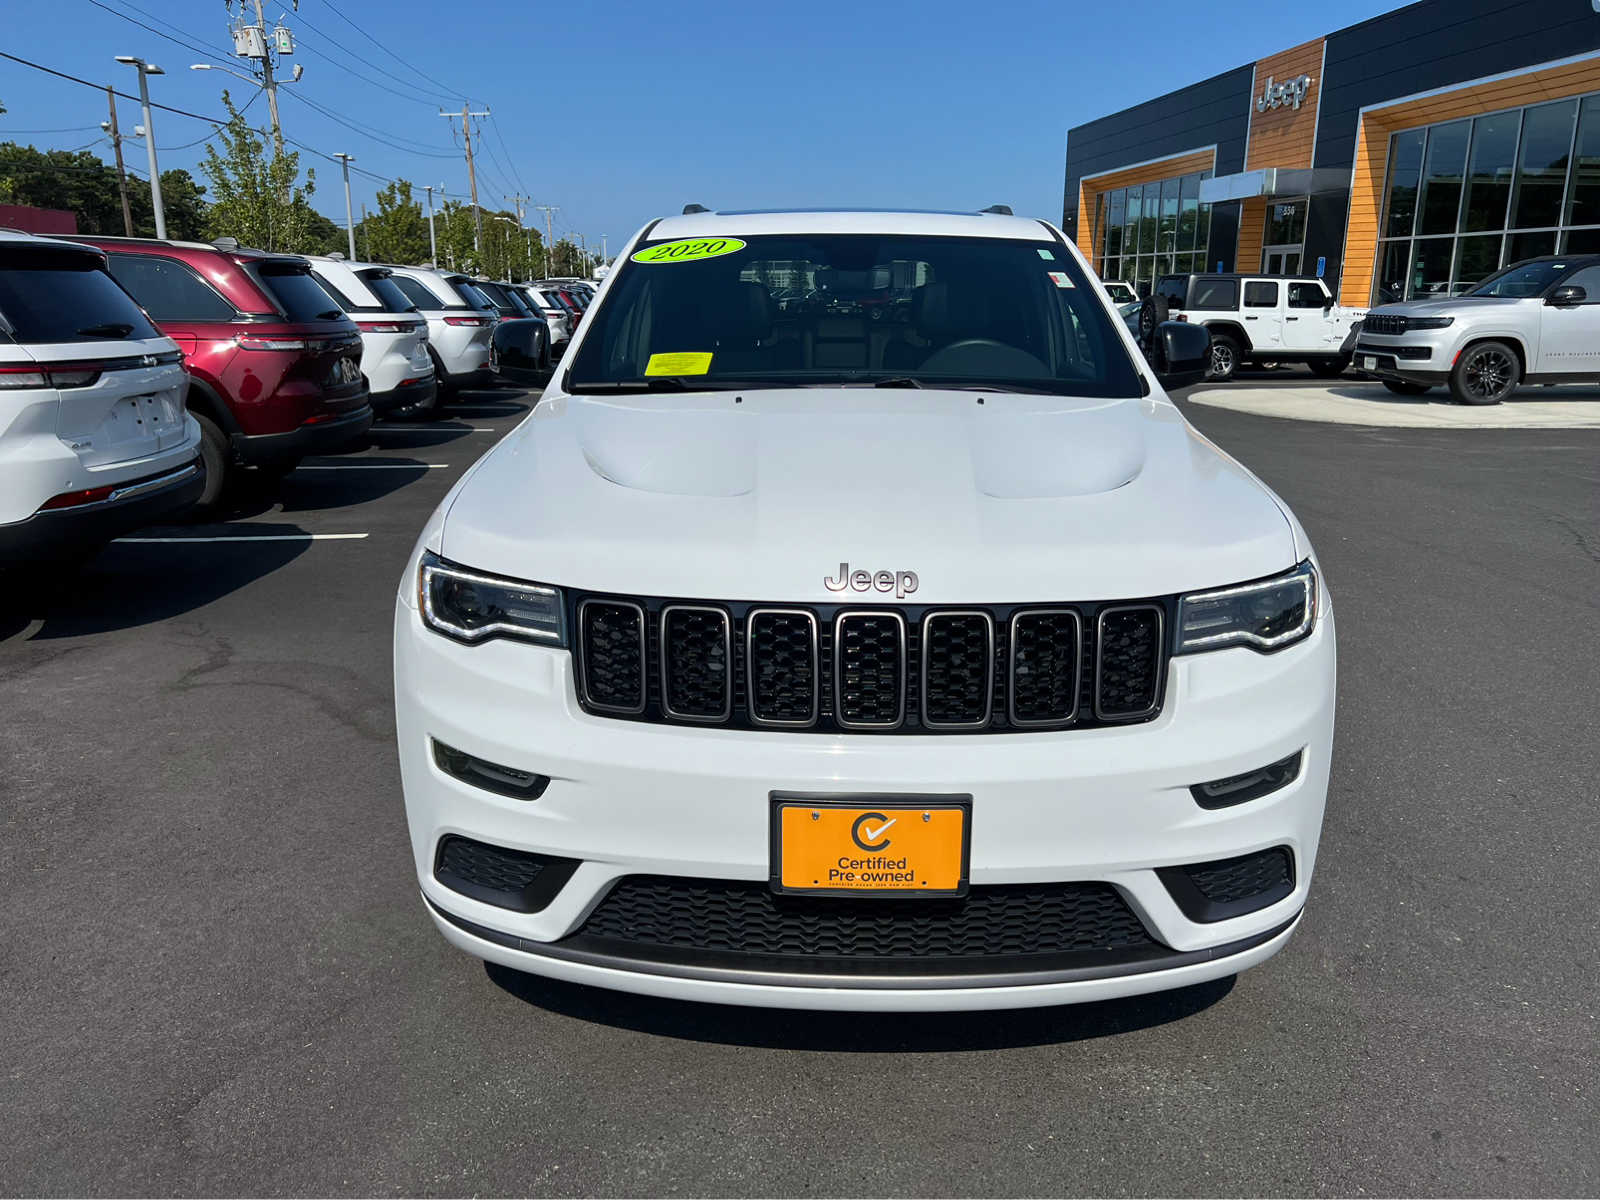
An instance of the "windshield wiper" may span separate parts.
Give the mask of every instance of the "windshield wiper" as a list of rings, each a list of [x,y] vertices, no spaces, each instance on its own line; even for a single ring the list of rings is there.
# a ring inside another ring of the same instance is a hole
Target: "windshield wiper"
[[[334,309],[321,312],[315,315],[314,319],[323,320],[337,319],[346,315],[342,310]]]
[[[924,385],[913,377],[907,376],[891,377],[876,380],[873,384],[873,388],[902,388],[921,389]]]
[[[133,331],[134,327],[127,323],[105,323],[78,328],[75,332],[77,336],[93,336],[122,339],[128,337]]]

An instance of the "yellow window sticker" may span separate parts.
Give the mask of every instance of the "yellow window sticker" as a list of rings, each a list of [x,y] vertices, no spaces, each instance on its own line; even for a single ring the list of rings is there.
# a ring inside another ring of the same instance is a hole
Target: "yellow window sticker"
[[[639,251],[631,256],[633,261],[647,264],[695,261],[735,253],[745,248],[746,242],[735,238],[699,238],[665,242]]]
[[[644,373],[645,377],[706,375],[713,358],[712,352],[677,352],[653,354],[649,359]]]

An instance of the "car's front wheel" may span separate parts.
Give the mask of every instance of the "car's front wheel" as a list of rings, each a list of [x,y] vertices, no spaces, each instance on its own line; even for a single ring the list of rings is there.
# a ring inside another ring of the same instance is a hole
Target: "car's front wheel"
[[[1241,348],[1236,339],[1225,332],[1212,335],[1210,363],[1207,378],[1213,381],[1225,381],[1231,379],[1238,368],[1241,356]]]
[[[1491,405],[1499,403],[1514,391],[1521,378],[1520,361],[1514,349],[1504,342],[1489,341],[1469,347],[1459,358],[1451,374],[1449,384],[1452,396],[1459,403],[1470,405]]]
[[[1383,384],[1391,393],[1404,396],[1420,396],[1431,390],[1428,385],[1393,379],[1384,379]]]

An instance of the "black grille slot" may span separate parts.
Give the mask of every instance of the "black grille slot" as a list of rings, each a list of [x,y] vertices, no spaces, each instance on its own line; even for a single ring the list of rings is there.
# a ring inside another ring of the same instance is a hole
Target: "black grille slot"
[[[994,633],[992,619],[985,612],[946,612],[930,614],[924,618],[920,647],[922,670],[921,716],[924,724],[931,728],[978,728],[988,723],[992,705],[994,662]]]
[[[1227,904],[1255,897],[1278,889],[1286,894],[1293,886],[1293,870],[1290,852],[1284,847],[1276,847],[1267,851],[1231,859],[1191,865],[1184,869],[1202,895],[1215,904]]]
[[[851,612],[838,615],[835,630],[835,717],[845,727],[891,728],[899,725],[905,716],[905,622],[899,614],[892,612]]]
[[[1294,891],[1295,875],[1293,854],[1287,846],[1277,846],[1264,851],[1228,859],[1158,869],[1157,874],[1179,907],[1190,920],[1206,923],[1224,920],[1254,912],[1284,899]]]
[[[1095,714],[1103,720],[1137,719],[1154,712],[1160,697],[1162,649],[1162,610],[1155,606],[1140,605],[1106,609],[1098,618]]]
[[[639,605],[629,602],[587,600],[579,608],[580,646],[583,685],[586,697],[593,707],[619,713],[641,713],[645,706],[645,665],[644,612]]]
[[[485,903],[520,912],[534,912],[543,909],[571,876],[577,865],[577,860],[540,855],[493,845],[454,835],[447,835],[438,844],[434,874],[438,881],[454,891]]]
[[[853,966],[927,965],[929,960],[967,959],[976,970],[997,968],[1008,958],[1161,950],[1115,888],[1100,881],[973,887],[964,898],[945,900],[919,899],[908,901],[777,895],[763,882],[630,875],[619,881],[580,928],[581,937],[716,956],[792,957],[788,970],[827,970],[829,960],[848,960]]]
[[[815,616],[804,610],[753,610],[747,618],[748,702],[751,717],[760,724],[810,726],[818,718],[819,677],[818,628]]]
[[[1369,314],[1362,323],[1362,331],[1385,336],[1392,336],[1407,333],[1407,318],[1401,315],[1379,314]]]
[[[732,654],[730,618],[724,609],[674,604],[663,609],[661,618],[662,702],[668,716],[697,721],[722,721],[732,715]]]
[[[1069,610],[1021,611],[1013,617],[1011,631],[1011,720],[1022,727],[1069,724],[1077,715],[1081,673],[1080,666],[1081,621],[1077,613]]]

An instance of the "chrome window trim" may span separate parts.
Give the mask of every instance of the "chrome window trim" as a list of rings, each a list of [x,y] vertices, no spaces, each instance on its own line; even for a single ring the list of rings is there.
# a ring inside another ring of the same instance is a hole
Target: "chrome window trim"
[[[731,718],[733,703],[733,651],[731,618],[727,610],[711,605],[672,603],[661,607],[658,621],[659,669],[661,692],[661,708],[664,715],[674,720],[704,724],[722,723]],[[668,619],[670,614],[677,611],[714,613],[721,619],[725,661],[724,679],[725,701],[722,711],[716,714],[691,714],[678,711],[671,706],[668,670]]]
[[[1023,609],[1013,613],[1008,626],[1007,716],[1011,724],[1019,728],[1067,728],[1077,723],[1081,702],[1083,638],[1083,617],[1076,608],[1062,606]],[[1073,664],[1072,711],[1066,719],[1024,719],[1017,716],[1015,696],[1016,686],[1017,623],[1023,618],[1033,616],[1054,616],[1063,614],[1071,616],[1074,624],[1074,639],[1076,650]]]
[[[818,619],[809,609],[768,606],[750,609],[745,616],[746,687],[746,710],[751,723],[762,727],[799,729],[814,727],[820,719],[820,631]],[[770,719],[759,716],[756,706],[754,638],[754,627],[757,619],[765,615],[802,616],[810,623],[810,657],[812,673],[812,697],[810,718],[802,721]]]
[[[1164,611],[1160,605],[1146,604],[1109,605],[1097,614],[1095,638],[1095,680],[1093,700],[1094,713],[1097,720],[1113,723],[1142,720],[1159,709],[1164,690],[1162,674],[1167,658],[1165,650]],[[1151,705],[1144,709],[1132,712],[1107,715],[1101,705],[1103,662],[1103,629],[1106,618],[1116,613],[1131,611],[1153,611],[1156,615],[1156,684]]]
[[[924,615],[920,631],[920,685],[919,700],[922,723],[926,728],[942,730],[981,729],[989,724],[993,716],[993,706],[995,643],[995,629],[992,615],[985,611],[976,609],[956,609],[931,612]],[[984,710],[981,719],[968,722],[933,721],[929,716],[927,703],[929,666],[928,642],[930,626],[938,619],[975,616],[984,620],[986,635]]]
[[[833,678],[834,722],[845,730],[894,729],[904,725],[906,706],[907,628],[904,615],[895,609],[846,609],[835,614],[833,629]],[[843,716],[841,703],[843,682],[842,659],[843,646],[841,636],[845,622],[853,618],[870,618],[888,617],[894,620],[899,632],[898,705],[895,719],[887,722],[866,722],[850,720]]]
[[[646,612],[642,605],[633,601],[617,599],[587,598],[578,605],[577,649],[580,671],[580,681],[586,705],[597,711],[631,715],[641,715],[646,709],[648,698],[648,672],[646,626]],[[605,704],[594,699],[589,690],[584,612],[591,604],[633,609],[639,615],[639,654],[641,699],[636,707]]]

